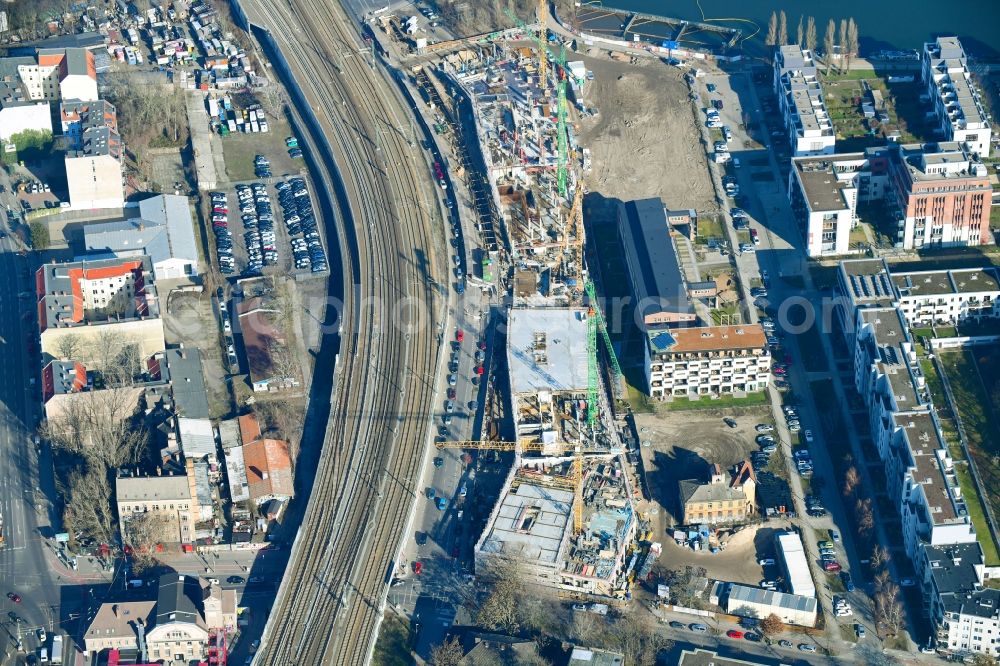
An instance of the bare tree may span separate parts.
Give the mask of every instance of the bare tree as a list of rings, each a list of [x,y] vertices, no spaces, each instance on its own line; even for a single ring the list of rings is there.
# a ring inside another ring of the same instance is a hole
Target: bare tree
[[[77,360],[82,349],[82,344],[80,336],[74,333],[69,333],[61,336],[56,343],[55,350],[61,360]]]
[[[810,15],[807,20],[805,39],[805,48],[815,55],[814,53],[817,42],[817,33],[815,19]]]
[[[856,467],[852,466],[846,470],[844,477],[844,485],[842,491],[843,497],[851,497],[860,483],[860,476]]]
[[[142,389],[138,387],[109,387],[101,390],[88,391],[66,396],[61,403],[61,411],[51,416],[40,429],[40,433],[58,449],[86,456],[110,469],[137,463],[143,459],[150,436],[141,417]]]
[[[844,70],[844,57],[845,47],[847,40],[847,19],[841,19],[839,25],[839,36],[838,43],[840,47],[840,62],[837,67],[842,71]]]
[[[858,643],[855,651],[859,658],[858,663],[862,663],[868,666],[898,666],[899,661],[874,644],[865,642],[866,643]]]
[[[831,18],[828,23],[824,38],[824,57],[826,61],[826,74],[829,74],[832,64],[834,51],[835,29],[836,31],[834,20]]]
[[[880,544],[875,544],[870,557],[870,565],[873,571],[878,571],[879,570],[890,561],[890,553],[885,547]]]
[[[871,499],[867,498],[862,499],[860,498],[856,501],[855,508],[859,532],[862,534],[868,534],[874,527],[874,518]]]
[[[784,625],[780,618],[776,614],[772,613],[759,621],[758,628],[761,634],[769,638],[779,634],[785,629]]]
[[[161,514],[149,511],[130,515],[124,520],[121,526],[121,532],[124,544],[132,549],[134,566],[137,573],[156,564],[155,551],[157,545],[166,541],[174,541],[174,536],[166,533],[170,522]]]
[[[804,33],[803,16],[800,15],[796,35],[796,43],[801,49],[804,42]]]
[[[778,45],[786,45],[788,42],[788,37],[787,18],[784,10],[781,10],[779,15],[778,36]]]
[[[851,58],[857,55],[859,47],[859,38],[857,26],[853,18],[849,18],[848,22],[845,49],[846,47],[847,67],[849,71]]]
[[[884,628],[886,635],[896,635],[901,627],[903,618],[903,607],[899,600],[899,588],[890,581],[882,585],[875,595],[875,613],[877,621]]]
[[[275,82],[270,82],[261,88],[255,90],[254,95],[267,115],[277,119],[283,116],[285,106],[287,102],[283,91],[279,85]]]
[[[998,664],[997,658],[992,655],[979,653],[975,655],[973,662],[973,666],[997,666]]]
[[[112,543],[114,518],[111,506],[111,489],[107,472],[100,464],[88,461],[82,468],[72,471],[68,478],[67,491],[64,495],[64,523],[70,533],[78,533],[99,543]]]
[[[778,44],[777,39],[777,14],[773,10],[768,23],[768,29],[765,41],[767,46],[775,46]]]
[[[296,358],[285,341],[279,341],[273,338],[268,338],[266,343],[268,354],[271,362],[273,377],[285,380],[293,380],[298,377],[300,368]]]
[[[516,633],[520,625],[518,603],[523,590],[516,564],[507,560],[498,560],[486,573],[485,578],[492,581],[489,592],[479,606],[475,615],[476,624],[490,630],[497,630],[507,633]]]
[[[611,629],[612,640],[619,651],[623,654],[625,663],[641,666],[653,666],[656,662],[660,652],[670,647],[671,642],[663,637],[645,620],[646,616],[637,616],[633,613],[623,617],[614,624]]]
[[[458,666],[464,657],[463,651],[458,637],[452,637],[451,639],[447,639],[432,649],[429,663],[433,666]]]

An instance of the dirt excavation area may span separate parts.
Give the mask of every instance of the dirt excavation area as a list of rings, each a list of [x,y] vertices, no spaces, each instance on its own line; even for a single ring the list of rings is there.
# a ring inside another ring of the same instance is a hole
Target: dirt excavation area
[[[592,152],[592,169],[587,178],[588,188],[606,197],[625,200],[659,196],[670,209],[694,209],[699,212],[717,211],[717,206],[700,133],[681,70],[667,65],[658,59],[638,59],[635,64],[610,59],[606,50],[590,49],[600,57],[583,57],[586,67],[594,73],[594,79],[584,85],[584,102],[587,107],[597,106],[599,113],[595,116],[582,116],[578,122],[580,144]]]

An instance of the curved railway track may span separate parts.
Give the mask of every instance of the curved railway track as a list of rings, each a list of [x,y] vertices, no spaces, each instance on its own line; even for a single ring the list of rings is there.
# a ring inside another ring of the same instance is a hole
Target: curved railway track
[[[415,485],[427,439],[434,383],[425,379],[433,375],[438,361],[431,326],[444,299],[431,277],[441,271],[431,234],[435,222],[419,202],[428,199],[428,169],[402,132],[392,107],[401,108],[390,85],[364,59],[363,45],[338,3],[258,1],[272,34],[317,113],[333,149],[350,207],[358,246],[360,284],[345,292],[345,311],[356,316],[345,318],[338,377],[330,419],[309,503],[255,663],[276,665],[365,664],[373,646],[387,583],[408,509],[417,496]],[[396,305],[403,297],[425,305],[426,322],[409,332],[395,326]]]

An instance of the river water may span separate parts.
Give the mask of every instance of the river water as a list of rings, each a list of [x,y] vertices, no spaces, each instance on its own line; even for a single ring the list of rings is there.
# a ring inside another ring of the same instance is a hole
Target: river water
[[[1000,59],[1000,1],[996,0],[849,0],[826,0],[822,2],[803,0],[605,0],[605,6],[689,20],[702,21],[708,19],[741,29],[744,35],[757,34],[745,43],[745,50],[753,54],[762,53],[770,12],[786,10],[789,38],[794,41],[800,14],[816,18],[818,44],[821,50],[827,22],[831,17],[839,24],[839,20],[853,17],[858,25],[862,56],[881,50],[921,50],[923,43],[941,35],[958,35],[969,53],[979,58]]]

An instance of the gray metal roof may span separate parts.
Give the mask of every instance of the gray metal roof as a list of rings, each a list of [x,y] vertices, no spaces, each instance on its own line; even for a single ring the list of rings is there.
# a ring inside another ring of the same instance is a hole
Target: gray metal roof
[[[157,601],[155,611],[155,626],[161,626],[176,622],[181,622],[195,624],[202,624],[201,619],[200,607],[202,603],[202,589],[197,577],[175,573],[169,573],[160,577]]]
[[[730,606],[734,602],[745,602],[773,606],[803,612],[816,612],[817,600],[812,597],[791,594],[743,585],[734,584],[730,586],[729,595]]]
[[[186,197],[174,195],[158,195],[139,202],[137,206],[130,206],[126,212],[137,212],[137,216],[122,220],[84,225],[84,243],[88,252],[122,257],[147,254],[154,265],[172,258],[197,262],[198,254],[190,208]]]
[[[662,200],[655,198],[649,198],[620,204],[619,220],[620,232],[626,248],[626,257],[635,283],[632,287],[638,305],[643,305],[643,312],[655,310],[682,313],[693,313],[693,307],[689,301]]]
[[[196,261],[198,255],[191,212],[187,197],[176,195],[164,194],[139,201],[139,212],[142,219],[155,222],[162,222],[167,226],[170,256],[177,258],[189,258]]]
[[[193,419],[202,418],[209,418],[209,408],[202,371],[200,350],[192,348],[170,349],[165,351],[161,367],[163,379],[171,382],[175,413]]]

